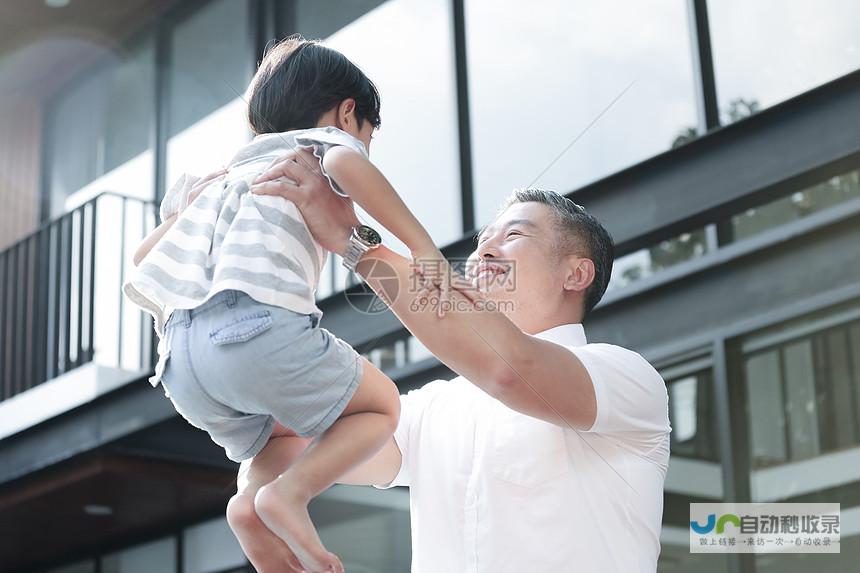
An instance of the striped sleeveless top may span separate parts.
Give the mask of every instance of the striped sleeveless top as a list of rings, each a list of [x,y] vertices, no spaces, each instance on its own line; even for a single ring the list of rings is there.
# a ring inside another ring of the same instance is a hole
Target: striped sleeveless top
[[[332,126],[257,136],[237,152],[229,164],[225,179],[208,185],[186,209],[135,269],[123,290],[128,299],[154,317],[156,331],[161,338],[164,326],[173,309],[194,309],[220,291],[231,289],[242,291],[258,301],[304,314],[322,315],[315,302],[314,294],[328,253],[315,241],[296,206],[283,197],[256,195],[249,191],[250,184],[271,162],[297,146],[312,146],[321,168],[323,155],[335,145],[345,145],[367,156],[363,142]],[[179,206],[187,203],[189,191],[199,178],[184,175],[166,194],[160,209],[162,221],[177,211]],[[327,176],[334,192],[346,197],[332,179]]]

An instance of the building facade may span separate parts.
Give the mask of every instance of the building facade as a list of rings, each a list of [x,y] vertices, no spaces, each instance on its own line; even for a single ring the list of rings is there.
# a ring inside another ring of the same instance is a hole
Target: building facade
[[[638,351],[657,366],[667,383],[673,432],[665,495],[660,572],[855,571],[860,551],[860,47],[856,32],[860,6],[854,0],[722,0],[502,1],[496,0],[92,0],[9,0],[0,6],[0,455],[0,573],[218,573],[251,571],[222,516],[234,488],[236,468],[204,434],[187,425],[146,381],[153,369],[152,323],[119,292],[137,243],[156,223],[156,208],[167,187],[183,172],[205,174],[222,166],[249,137],[243,92],[267,43],[297,32],[341,50],[374,80],[382,96],[382,127],[376,136],[371,156],[449,257],[465,257],[474,247],[475,231],[491,221],[502,199],[515,187],[538,186],[563,192],[595,214],[615,237],[618,257],[607,295],[585,325],[590,341],[615,343]],[[838,501],[842,514],[841,553],[834,555],[691,555],[687,530],[691,501]],[[326,544],[353,571],[399,573],[410,569],[408,491],[336,486],[313,503],[311,513]],[[317,294],[325,326],[368,356],[405,390],[451,375],[389,312],[365,312],[343,293],[356,289],[336,259],[330,261]]]

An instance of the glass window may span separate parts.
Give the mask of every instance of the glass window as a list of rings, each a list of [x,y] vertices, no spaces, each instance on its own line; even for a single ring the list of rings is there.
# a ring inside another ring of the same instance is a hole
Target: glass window
[[[744,341],[745,351],[754,351],[755,346],[767,347],[764,355],[781,355],[785,388],[785,410],[789,417],[790,461],[805,459],[804,465],[790,464],[752,472],[753,501],[816,502],[841,502],[844,524],[857,509],[860,498],[860,466],[857,462],[860,418],[860,322],[856,306],[844,305],[825,312],[800,318],[749,337]],[[755,556],[756,572],[799,572],[811,569],[826,571],[853,571],[860,556],[860,534],[843,528],[839,554],[817,555],[794,554],[790,556],[773,554]],[[750,418],[767,417],[767,413],[749,403]],[[776,404],[784,399],[776,393],[769,398]],[[826,457],[819,454],[834,452]]]
[[[671,456],[664,486],[663,522],[660,535],[661,551],[658,564],[658,572],[679,572],[705,571],[723,573],[729,571],[726,556],[689,554],[689,507],[692,502],[720,501],[724,498],[722,472],[717,445],[711,368],[709,357],[705,356],[660,370],[666,381],[669,398],[669,415],[672,428],[670,448]]]
[[[802,459],[819,454],[818,418],[816,410],[815,375],[813,370],[811,345],[809,340],[802,340],[785,347],[783,351],[785,387],[786,391],[786,412],[788,417],[790,433],[790,450],[792,459]]]
[[[722,244],[728,244],[754,236],[762,232],[811,215],[860,197],[860,169],[835,177],[811,187],[731,217],[721,238]],[[614,261],[612,277],[606,292],[611,292],[652,276],[667,268],[702,256],[710,250],[705,227],[663,241],[656,245],[618,258]]]
[[[155,74],[154,55],[154,41],[150,39],[141,45],[129,50],[123,62],[112,71],[107,87],[107,98],[105,112],[105,143],[104,158],[106,171],[114,170],[150,148],[151,127],[154,121]]]
[[[857,428],[860,424],[860,408],[858,408],[858,399],[860,395],[860,381],[853,371],[855,362],[860,355],[860,339],[856,338],[860,334],[860,324],[849,331],[835,330],[816,340],[822,365],[826,368],[832,393],[832,409],[828,414],[823,413],[820,423],[825,444],[835,449],[841,449],[849,447],[860,441],[860,433]]]
[[[847,384],[853,388],[853,400],[855,416],[854,416],[856,439],[860,444],[860,322],[850,327],[849,346],[849,351],[851,355],[853,370],[852,375]]]
[[[709,360],[704,358],[691,363],[682,364],[661,371],[667,382],[669,415],[672,428],[670,436],[670,449],[671,455],[665,488],[679,503],[691,496],[696,499],[722,499],[722,475],[719,463],[719,453],[717,445],[711,368],[700,370]],[[679,519],[674,513],[670,513],[670,522],[676,525],[686,523],[686,517]]]
[[[525,4],[512,0],[466,0],[465,7],[466,30],[477,225],[485,224],[494,217],[502,199],[514,188],[533,184],[565,193],[670,148],[677,137],[698,123],[686,3],[675,0],[640,2],[636,0],[614,0],[609,2],[545,0]],[[600,118],[600,113],[632,82],[630,89]],[[574,145],[577,135],[596,121]],[[552,167],[551,162],[573,143]]]
[[[743,213],[732,217],[730,221],[729,235],[726,239],[730,242],[744,239],[764,231],[808,216],[852,199],[860,198],[860,169],[835,177],[804,190],[797,192],[761,206],[750,209]]]
[[[151,127],[154,120],[154,41],[147,37],[85,75],[77,82],[65,88],[49,107],[47,115],[48,185],[51,219],[70,210],[103,191],[110,190],[146,199],[152,199],[154,159],[150,144]]]
[[[720,0],[708,2],[708,8],[718,99],[724,122],[733,121],[747,114],[738,112],[732,117],[732,109],[767,107],[860,68],[860,43],[855,26],[860,19],[860,4],[855,0],[824,0],[817,2],[798,0],[760,0],[753,2],[742,0]]]
[[[174,573],[176,569],[176,540],[171,537],[120,551],[103,557],[100,569],[101,573],[149,573],[155,571],[162,573]]]
[[[291,29],[309,37],[317,34],[324,37],[327,45],[340,51],[363,70],[380,91],[382,126],[374,136],[370,157],[392,184],[407,205],[428,230],[437,244],[445,244],[460,238],[462,234],[460,197],[458,128],[452,30],[451,2],[444,0],[400,0],[351,2],[344,12],[345,3],[332,0],[302,0],[297,2],[296,19]],[[385,242],[402,253],[405,247],[384,229],[380,229]],[[369,216],[359,209],[359,216],[370,224],[374,224]],[[335,288],[340,289],[344,283],[339,276]]]
[[[344,2],[337,0],[296,0],[293,15],[287,11],[282,15],[286,18],[283,23],[286,28],[295,28],[295,32],[301,33],[304,37],[310,39],[327,38],[385,2],[385,0],[352,0],[348,2]]]
[[[676,455],[711,460],[718,459],[713,417],[712,378],[710,371],[704,371],[667,382],[669,398],[669,412],[672,431],[670,435],[672,455]]]
[[[65,211],[65,202],[68,197],[96,178],[103,170],[102,154],[104,146],[103,140],[104,122],[98,110],[104,109],[107,74],[104,70],[99,70],[86,77],[77,85],[70,88],[57,99],[48,114],[48,140],[50,163],[49,196],[52,219]]]
[[[708,246],[705,229],[701,228],[661,242],[655,246],[640,250],[618,258],[614,261],[611,279],[606,292],[611,292],[652,276],[665,269],[687,261],[702,257],[708,250]]]
[[[670,416],[673,421],[673,434],[677,442],[686,442],[695,437],[697,422],[697,410],[696,406],[698,390],[698,380],[694,377],[688,377],[674,382],[669,387]]]
[[[750,427],[751,455],[754,467],[765,466],[786,461],[788,456],[785,432],[786,423],[785,414],[785,400],[782,388],[779,355],[775,350],[750,357],[745,364],[745,373]]]
[[[166,183],[167,188],[184,172],[203,176],[227,163],[239,148],[250,139],[244,94],[251,77],[254,58],[251,49],[248,0],[218,0],[208,3],[175,26],[170,35],[170,66],[168,76],[169,92],[166,104],[168,119],[168,140],[166,154]]]
[[[823,453],[844,450],[860,444],[860,351],[860,322],[854,321],[849,323],[791,337],[791,329],[776,335],[786,340],[749,355],[744,362],[751,435],[753,467],[763,467],[783,462],[813,458]]]

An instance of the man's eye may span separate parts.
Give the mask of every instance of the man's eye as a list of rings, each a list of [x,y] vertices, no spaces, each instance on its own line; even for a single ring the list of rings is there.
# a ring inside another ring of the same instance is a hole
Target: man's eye
[[[506,236],[507,237],[509,237],[515,235],[521,235],[523,234],[518,231],[514,230],[511,231],[510,230]]]

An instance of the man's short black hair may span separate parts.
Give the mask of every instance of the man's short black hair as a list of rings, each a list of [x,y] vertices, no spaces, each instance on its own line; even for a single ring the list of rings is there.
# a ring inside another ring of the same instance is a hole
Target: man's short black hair
[[[342,54],[317,42],[295,35],[269,46],[248,88],[247,94],[249,123],[254,133],[258,134],[282,132],[315,127],[323,115],[346,99],[351,98],[355,100],[356,106],[355,113],[360,122],[368,121],[377,129],[380,124],[380,97],[375,86],[360,69]]]
[[[554,214],[559,239],[558,250],[559,255],[563,256],[577,252],[593,261],[595,268],[595,277],[585,294],[583,319],[587,316],[603,297],[611,276],[614,258],[614,243],[609,233],[596,218],[586,212],[585,208],[568,198],[553,191],[535,188],[515,189],[502,205],[500,213],[515,203],[536,202],[549,206]]]

